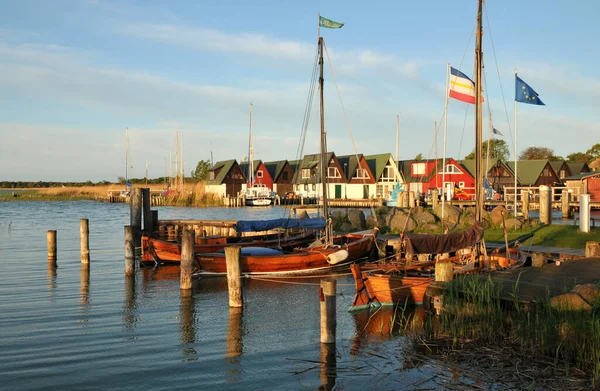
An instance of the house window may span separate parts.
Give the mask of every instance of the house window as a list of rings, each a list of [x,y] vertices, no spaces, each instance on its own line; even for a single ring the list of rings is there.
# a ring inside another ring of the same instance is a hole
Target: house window
[[[328,175],[327,173],[328,178],[341,178],[341,176],[337,167],[328,167]]]
[[[462,174],[462,172],[459,168],[452,164],[448,164],[447,166],[446,164],[444,171],[441,173],[452,174]]]
[[[393,166],[389,165],[384,168],[380,181],[385,182],[394,182],[396,179],[396,173]]]
[[[550,173],[549,169],[547,168],[546,167],[543,171],[543,175],[544,177],[548,177],[551,176]]]
[[[379,184],[377,185],[376,186],[376,197],[379,198],[383,198],[384,194],[384,186]],[[386,192],[387,194],[387,191]]]
[[[464,188],[465,186],[465,182],[459,182],[458,185],[460,188]]]
[[[566,175],[566,173],[564,169],[563,169],[561,170],[560,171],[560,179],[563,179]]]
[[[312,190],[313,192],[316,191],[316,184],[312,184]]]
[[[215,173],[214,171],[210,171],[209,174],[209,180],[215,180]]]
[[[425,173],[426,163],[413,163],[412,166],[412,175],[425,175]]]
[[[257,173],[257,178],[263,178],[263,172],[262,170],[258,170]]]
[[[353,178],[360,179],[369,179],[369,176],[367,170],[363,169],[357,169],[355,174]]]
[[[288,180],[288,172],[286,171],[285,170],[282,174],[282,179],[284,180]]]
[[[302,177],[303,179],[307,179],[310,178],[311,174],[311,170],[309,169],[302,169]]]
[[[304,186],[304,190],[307,191],[308,191],[308,184],[305,184]]]

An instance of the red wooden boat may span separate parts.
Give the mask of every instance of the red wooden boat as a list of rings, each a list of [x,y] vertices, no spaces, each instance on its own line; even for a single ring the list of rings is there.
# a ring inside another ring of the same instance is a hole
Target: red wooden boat
[[[378,230],[374,229],[355,233],[333,236],[333,244],[328,245],[318,244],[288,252],[280,252],[268,254],[245,254],[243,248],[240,256],[241,270],[242,274],[312,274],[346,266],[355,261],[368,256],[375,245]],[[221,275],[226,274],[226,262],[224,253],[201,254],[199,253],[195,255],[195,266],[199,275]]]

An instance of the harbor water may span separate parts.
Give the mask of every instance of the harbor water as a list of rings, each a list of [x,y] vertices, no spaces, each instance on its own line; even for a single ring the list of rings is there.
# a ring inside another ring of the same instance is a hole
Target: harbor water
[[[391,313],[383,311],[376,315],[347,313],[354,294],[353,279],[347,274],[337,276],[337,342],[333,350],[320,343],[318,278],[278,280],[245,280],[244,312],[229,311],[226,278],[196,280],[190,297],[180,296],[178,267],[139,268],[133,280],[124,277],[124,225],[129,224],[129,205],[86,201],[71,202],[0,202],[0,260],[3,272],[0,281],[0,388],[17,390],[60,389],[214,389],[270,390],[275,389],[343,389],[347,390],[410,389],[414,387],[438,388],[445,372],[452,379],[447,368],[433,362],[405,366],[405,350],[410,342],[401,337],[391,338],[386,330]],[[284,217],[283,208],[190,208],[158,207],[160,219],[243,219]],[[89,269],[81,267],[79,251],[79,225],[81,217],[89,219],[91,263]],[[57,230],[58,268],[49,267],[47,260],[46,231]]]

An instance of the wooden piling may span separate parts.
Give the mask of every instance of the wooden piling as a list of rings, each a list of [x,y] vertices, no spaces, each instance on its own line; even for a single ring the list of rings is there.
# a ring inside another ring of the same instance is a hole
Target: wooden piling
[[[141,188],[142,196],[142,208],[143,222],[144,232],[150,232],[149,229],[152,225],[151,218],[151,213],[150,192],[149,188]]]
[[[57,256],[57,243],[56,239],[57,235],[57,231],[55,230],[48,230],[47,233],[48,261],[56,264]]]
[[[149,233],[154,232],[154,231],[156,228],[158,221],[158,210],[151,210],[151,226],[149,230]]]
[[[415,192],[411,191],[409,193],[409,206],[410,208],[414,208],[416,206],[415,203]]]
[[[433,210],[436,210],[438,206],[439,202],[438,195],[439,197],[439,193],[438,189],[433,189],[432,192],[432,206]]]
[[[540,207],[539,211],[540,221],[543,225],[544,224],[550,225],[552,221],[551,210],[552,212],[551,205],[551,188],[543,185],[539,187],[539,197]]]
[[[142,192],[140,188],[133,187],[131,190],[130,215],[130,224],[133,228],[134,237],[134,243],[135,247],[141,247],[141,239],[142,217]]]
[[[546,254],[538,253],[532,253],[531,255],[532,263],[532,267],[542,267],[546,265],[547,263],[547,259],[545,255]]]
[[[124,226],[125,246],[125,275],[130,276],[134,275],[135,271],[135,255],[134,234],[133,232],[134,230],[132,226]]]
[[[192,287],[192,269],[194,252],[195,236],[195,232],[192,230],[183,230],[182,235],[181,257],[180,272],[180,290],[190,290]]]
[[[586,258],[593,258],[600,257],[600,246],[599,242],[593,241],[587,241],[586,244],[585,250],[585,254]]]
[[[229,298],[229,307],[243,307],[243,298],[241,280],[241,271],[240,256],[241,250],[239,246],[231,246],[229,247],[225,247],[225,251],[227,274]]]
[[[336,315],[336,280],[332,279],[322,279],[320,285],[320,313],[321,317],[320,322],[320,339],[321,343],[336,343],[336,328],[337,324]]]
[[[81,252],[80,256],[82,264],[89,264],[90,260],[89,247],[89,219],[80,219],[80,252]]]
[[[569,204],[570,200],[570,193],[565,189],[564,188],[561,194],[561,205],[562,219],[566,219],[570,217],[570,208]]]
[[[523,217],[525,220],[529,219],[529,191],[527,190],[521,190],[521,194],[522,208]]]

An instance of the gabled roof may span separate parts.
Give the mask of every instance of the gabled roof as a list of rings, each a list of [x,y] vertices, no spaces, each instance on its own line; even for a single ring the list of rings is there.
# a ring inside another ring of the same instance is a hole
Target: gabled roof
[[[485,158],[483,162],[484,166],[484,171],[487,163],[488,166],[488,172],[484,174],[487,174],[494,167],[500,164],[503,166],[514,176],[514,172],[513,172],[511,167],[508,166],[505,162],[498,158],[491,158],[487,162]],[[473,177],[475,177],[475,159],[468,159],[464,160],[456,161],[465,168],[469,173]]]
[[[302,178],[302,174],[301,170],[306,169],[312,169],[318,166],[320,162],[320,154],[312,154],[304,156],[301,162],[297,167],[295,171],[298,173],[295,177],[294,183],[299,184],[309,184],[318,183],[320,176],[318,172],[317,175],[310,178]],[[328,152],[326,156],[327,163],[336,155],[332,152]]]
[[[537,182],[538,179],[542,173],[543,169],[548,165],[552,168],[548,160],[543,160],[521,160],[517,162],[517,171],[518,181],[523,185],[531,185]],[[514,161],[507,162],[507,164],[514,173]]]
[[[576,175],[582,173],[586,173],[590,171],[591,171],[591,169],[590,164],[589,166],[587,162],[575,162],[571,163],[567,163],[567,164],[570,169],[572,175]]]
[[[402,174],[404,178],[405,182],[412,183],[419,182],[423,183],[428,182],[433,178],[436,172],[441,172],[443,165],[443,159],[431,159],[427,160],[401,160],[397,162],[399,170]],[[431,172],[426,175],[413,177],[411,173],[411,169],[412,163],[430,163],[434,165],[434,167]],[[446,161],[447,164],[449,162],[450,158],[449,157]]]
[[[239,166],[241,170],[245,177],[249,177],[248,176],[249,163],[247,161],[239,164]],[[253,163],[254,169],[254,173],[251,174],[255,175],[259,167],[262,162],[261,160],[254,160]]]
[[[226,176],[230,171],[235,164],[237,164],[236,159],[231,159],[233,160],[222,161],[215,163],[208,171],[215,171],[220,169],[219,173],[214,180],[208,180],[207,183],[209,185],[221,185],[223,182]]]
[[[265,166],[270,175],[274,182],[276,182],[288,162],[287,160],[282,160],[280,161],[268,162],[264,163]]]
[[[341,167],[344,168],[344,165],[347,165],[345,173],[342,173],[348,182],[353,176],[359,166],[360,161],[363,157],[363,154],[358,154],[358,160],[356,154],[351,155],[337,156],[339,162]]]
[[[379,181],[387,164],[390,159],[393,163],[394,161],[390,153],[383,153],[385,154],[380,154],[365,156],[365,160],[366,159],[370,169],[374,176],[376,181]],[[401,171],[397,170],[400,174],[402,176]]]

